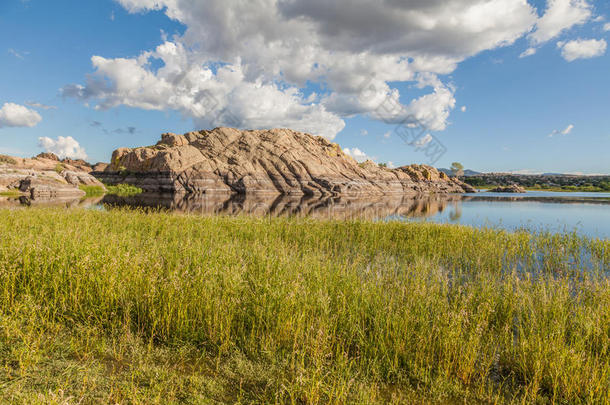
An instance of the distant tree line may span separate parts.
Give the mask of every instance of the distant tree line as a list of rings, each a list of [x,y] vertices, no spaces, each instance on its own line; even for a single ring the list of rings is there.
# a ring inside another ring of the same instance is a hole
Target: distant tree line
[[[492,173],[465,177],[461,177],[462,180],[475,187],[504,186],[516,184],[529,189],[552,190],[579,191],[606,191],[610,192],[610,176],[587,176],[565,175],[525,175]]]

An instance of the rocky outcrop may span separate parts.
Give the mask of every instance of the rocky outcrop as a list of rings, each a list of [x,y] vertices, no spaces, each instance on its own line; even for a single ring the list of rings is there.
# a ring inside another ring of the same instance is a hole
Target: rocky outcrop
[[[0,191],[18,191],[28,198],[37,199],[76,198],[86,195],[79,187],[83,185],[91,185],[104,187],[102,183],[90,174],[92,168],[85,161],[61,160],[53,154],[43,153],[31,159],[12,157],[0,161]]]
[[[489,190],[490,192],[501,193],[526,193],[526,189],[518,185],[514,184],[512,185],[506,186],[502,186]]]
[[[381,167],[371,161],[360,164],[345,154],[337,144],[330,143],[324,138],[286,129],[244,131],[228,128],[217,128],[210,131],[193,132],[182,135],[168,133],[154,146],[131,149],[123,148],[114,151],[110,165],[102,172],[94,172],[95,176],[110,184],[125,183],[135,185],[149,192],[190,193],[198,194],[211,193],[247,194],[252,193],[291,195],[343,195],[347,196],[433,193],[451,193],[476,192],[473,188],[427,165],[414,165],[392,169]]]
[[[44,199],[63,198],[77,196],[85,196],[85,192],[81,190],[77,187],[67,182],[60,182],[55,179],[44,176],[32,175],[20,181],[19,191],[28,195],[33,199]]]

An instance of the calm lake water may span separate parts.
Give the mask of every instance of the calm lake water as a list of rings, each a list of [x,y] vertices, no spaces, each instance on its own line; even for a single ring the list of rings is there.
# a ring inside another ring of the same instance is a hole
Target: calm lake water
[[[429,221],[470,225],[478,227],[494,227],[511,230],[524,229],[539,231],[562,232],[575,232],[589,237],[610,238],[610,193],[573,193],[529,192],[525,194],[512,194],[490,193],[485,192],[471,196],[465,197],[443,210],[423,219]]]
[[[31,205],[63,205],[69,207],[87,207],[101,209],[126,206],[135,207],[150,207],[206,215],[304,216],[335,219],[355,219],[359,218],[375,220],[424,221],[469,225],[477,227],[493,227],[510,230],[525,229],[537,231],[564,232],[575,232],[589,237],[610,238],[610,193],[573,193],[529,192],[525,194],[514,194],[482,192],[477,194],[463,195],[437,195],[418,198],[400,196],[376,198],[325,198],[251,195],[245,196],[210,195],[198,196],[145,194],[133,197],[107,196],[95,199],[51,201],[34,201],[0,198],[0,206]]]

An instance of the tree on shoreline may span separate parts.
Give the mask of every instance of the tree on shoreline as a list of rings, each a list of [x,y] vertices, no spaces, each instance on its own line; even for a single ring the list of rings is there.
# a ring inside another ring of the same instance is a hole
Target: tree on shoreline
[[[457,162],[453,162],[450,169],[455,177],[459,177],[463,176],[464,172],[464,167],[461,163]]]

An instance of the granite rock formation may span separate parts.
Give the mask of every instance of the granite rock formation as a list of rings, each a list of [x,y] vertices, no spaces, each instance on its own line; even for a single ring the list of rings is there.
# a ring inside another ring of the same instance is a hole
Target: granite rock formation
[[[406,166],[395,169],[383,168],[370,161],[360,164],[343,152],[339,146],[321,137],[286,129],[244,131],[230,128],[217,128],[180,135],[165,133],[156,145],[132,149],[121,148],[114,151],[110,165],[102,172],[94,172],[95,176],[108,184],[128,183],[137,186],[148,192],[189,193],[197,194],[212,193],[246,194],[255,193],[290,195],[336,195],[353,196],[434,193],[453,193],[476,192],[473,188],[429,166],[423,165]]]
[[[91,166],[82,160],[59,159],[56,155],[49,153],[44,153],[30,159],[16,157],[2,156],[0,160],[0,192],[13,191],[18,192],[29,198],[36,199],[45,199],[79,197],[84,196],[85,192],[80,189],[80,185],[90,185],[104,187],[102,183],[90,174],[92,170]]]

